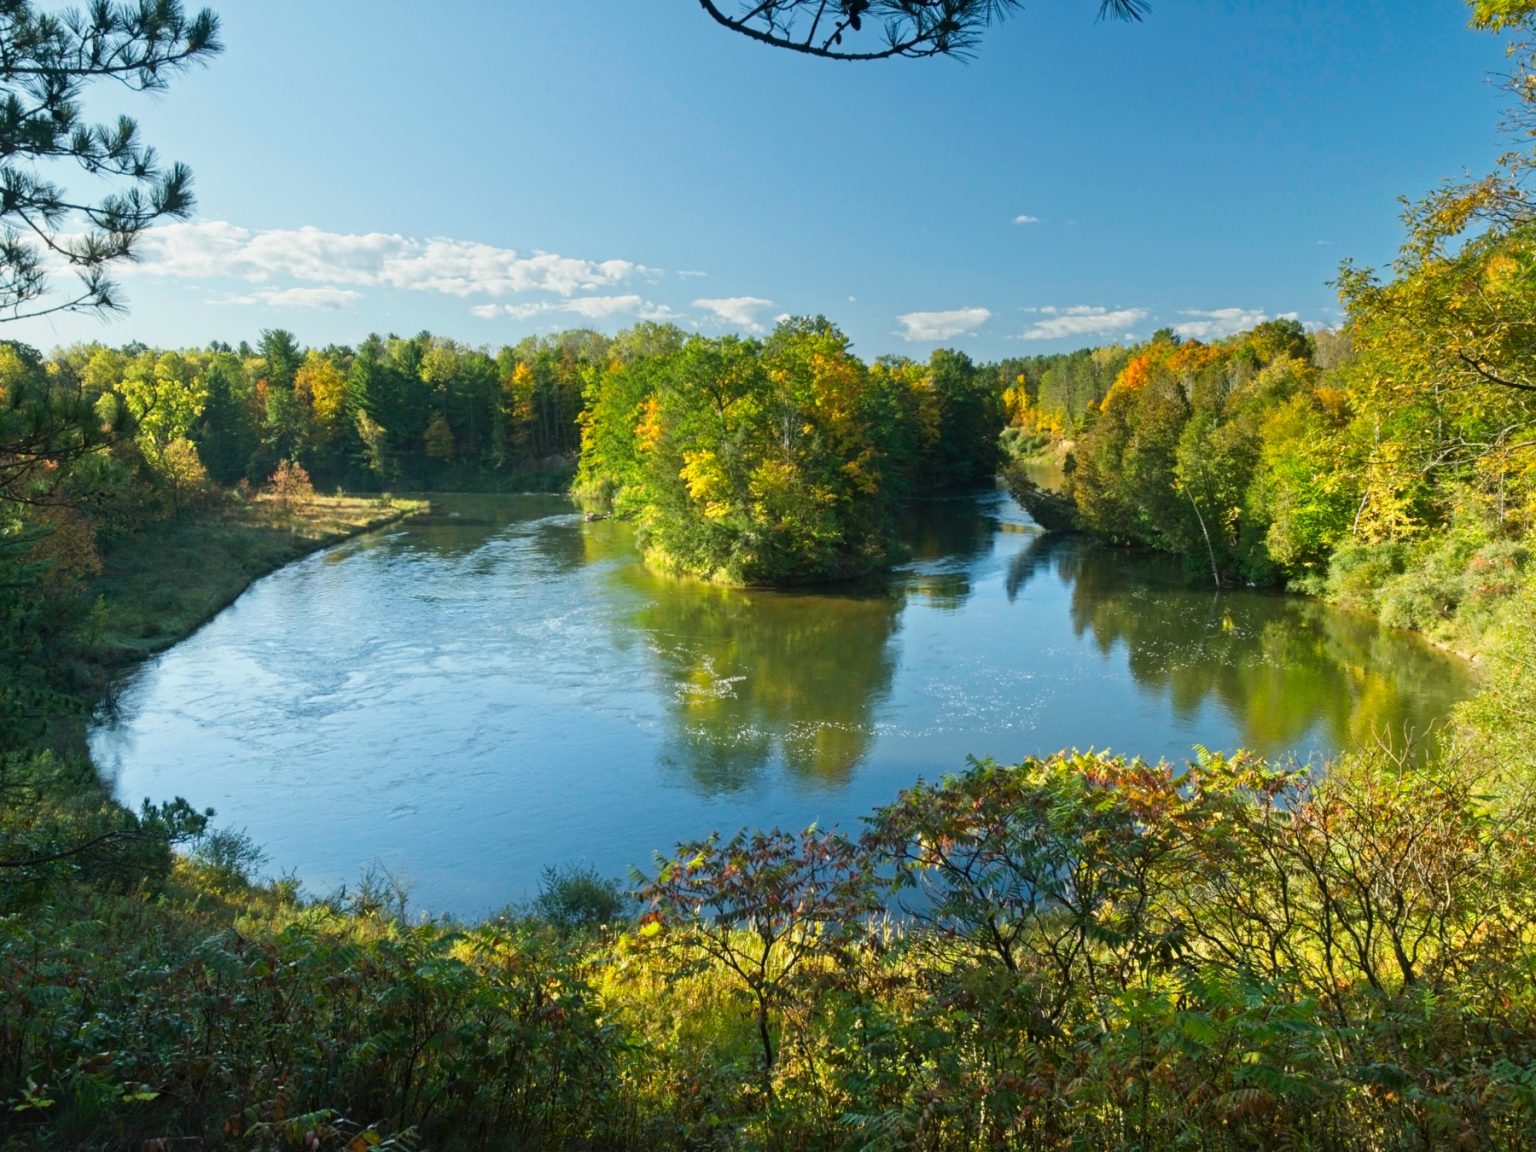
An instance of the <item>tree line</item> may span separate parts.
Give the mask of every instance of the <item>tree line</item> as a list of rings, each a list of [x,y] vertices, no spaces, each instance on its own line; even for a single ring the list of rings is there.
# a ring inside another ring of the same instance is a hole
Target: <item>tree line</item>
[[[893,509],[906,495],[991,480],[1002,413],[990,374],[958,352],[940,350],[926,364],[890,357],[868,366],[848,352],[846,338],[819,318],[785,323],[765,341],[691,336],[671,325],[644,324],[611,337],[583,329],[530,338],[494,352],[425,333],[410,338],[370,336],[358,345],[305,349],[287,330],[265,330],[255,345],[217,342],[191,350],[76,345],[45,356],[17,342],[0,342],[0,431],[7,445],[0,467],[0,498],[13,532],[30,525],[49,529],[51,554],[89,568],[90,543],[216,501],[220,492],[261,488],[284,466],[298,467],[321,490],[563,489],[581,466],[576,490],[590,505],[628,515],[649,506],[643,525],[651,548],[687,559],[685,569],[728,571],[741,581],[824,578],[866,570],[885,555]]]

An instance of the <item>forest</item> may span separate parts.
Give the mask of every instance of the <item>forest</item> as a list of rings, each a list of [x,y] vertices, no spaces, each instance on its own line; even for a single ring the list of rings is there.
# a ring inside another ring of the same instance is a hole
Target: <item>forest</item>
[[[283,329],[196,349],[0,344],[0,1148],[396,1149],[1523,1149],[1536,1140],[1536,565],[1536,225],[1525,140],[1490,176],[1445,185],[1406,208],[1400,258],[1384,271],[1344,265],[1337,284],[1347,320],[1334,332],[1279,319],[1212,343],[1161,332],[1137,343],[979,365],[958,350],[864,362],[825,317],[788,319],[760,338],[710,337],[648,322],[611,336],[581,329],[490,351],[426,333],[309,350]],[[186,635],[259,575],[317,546],[414,511],[394,491],[567,489],[588,513],[633,519],[649,563],[676,576],[756,586],[862,578],[892,561],[891,530],[907,501],[1004,477],[1029,504],[1028,460],[1061,462],[1070,524],[1114,547],[1168,551],[1214,585],[1264,584],[1358,608],[1473,657],[1480,687],[1418,756],[1367,743],[1309,768],[1199,747],[1180,765],[1077,750],[1005,764],[978,760],[888,798],[856,829],[701,831],[625,881],[578,868],[547,871],[537,899],[477,923],[414,918],[401,894],[376,877],[323,896],[264,873],[261,848],[185,798],[131,810],[113,799],[85,751],[85,724],[121,669]],[[1476,0],[1473,23],[1492,32],[1536,33],[1536,4]],[[1516,126],[1536,110],[1528,46],[1511,55]]]

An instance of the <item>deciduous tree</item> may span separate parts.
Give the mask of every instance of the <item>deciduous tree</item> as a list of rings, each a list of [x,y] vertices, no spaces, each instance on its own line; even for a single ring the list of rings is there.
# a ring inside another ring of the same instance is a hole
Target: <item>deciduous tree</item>
[[[802,986],[816,958],[828,956],[859,927],[858,918],[873,909],[867,870],[857,847],[842,836],[812,827],[797,835],[780,831],[741,832],[722,845],[718,836],[679,845],[674,857],[658,859],[657,875],[644,881],[638,895],[652,906],[642,922],[642,938],[674,950],[674,971],[680,974],[717,964],[732,974],[753,1005],[761,1048],[764,1089],[771,1096],[775,1059],[774,1012]]]

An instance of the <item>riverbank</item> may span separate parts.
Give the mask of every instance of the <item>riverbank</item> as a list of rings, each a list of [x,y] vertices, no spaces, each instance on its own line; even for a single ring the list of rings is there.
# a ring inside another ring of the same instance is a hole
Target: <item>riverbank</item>
[[[186,638],[235,600],[254,581],[303,556],[427,510],[426,499],[397,499],[392,497],[314,496],[284,504],[267,495],[244,500],[231,495],[197,516],[163,521],[113,542],[102,554],[102,570],[86,591],[96,603],[97,629],[93,651],[102,667],[117,670],[163,650]]]
[[[1276,569],[1267,584],[1279,590],[1369,618],[1389,628],[1415,634],[1430,645],[1465,662],[1475,672],[1487,663],[1500,638],[1526,609],[1520,593],[1530,567],[1531,547],[1527,540],[1506,538],[1459,523],[1444,532],[1428,534],[1422,540],[1369,543],[1346,539],[1313,569],[1287,577]],[[1010,493],[1041,527],[1052,532],[1079,532],[1102,543],[1150,554],[1179,555],[1154,545],[1118,540],[1085,521],[1075,497],[1039,474],[1052,462],[1045,451],[1032,457],[1009,460],[1001,474]],[[1205,554],[1184,553],[1186,566],[1210,575]],[[1227,587],[1254,586],[1240,574],[1222,571],[1222,584]]]

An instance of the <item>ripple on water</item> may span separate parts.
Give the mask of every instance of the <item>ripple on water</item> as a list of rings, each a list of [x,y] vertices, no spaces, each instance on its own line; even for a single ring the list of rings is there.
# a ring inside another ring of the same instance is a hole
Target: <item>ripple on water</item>
[[[1060,542],[1022,573],[1014,569],[1028,521],[1001,495],[940,506],[890,588],[860,594],[739,594],[641,575],[623,525],[584,523],[556,498],[456,498],[443,502],[462,513],[360,540],[272,575],[194,637],[136,671],[92,735],[92,753],[125,798],[185,796],[266,846],[276,871],[295,870],[313,892],[351,881],[372,861],[415,881],[418,906],[476,916],[536,888],[542,867],[580,858],[615,876],[679,840],[745,825],[857,827],[859,817],[917,778],[960,769],[971,752],[1011,760],[1074,744],[1177,757],[1195,741],[1222,748],[1262,738],[1306,750],[1364,723],[1365,708],[1390,721],[1442,712],[1457,695],[1449,664],[1328,616],[1303,617],[1274,597],[1188,591],[1160,576],[1140,583],[1133,563]],[[1289,700],[1313,711],[1282,725]]]

